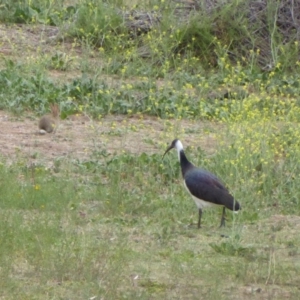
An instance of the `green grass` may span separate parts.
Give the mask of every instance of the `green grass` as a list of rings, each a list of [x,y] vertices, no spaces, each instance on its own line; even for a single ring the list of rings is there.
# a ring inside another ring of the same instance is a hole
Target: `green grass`
[[[102,157],[95,154],[98,159],[79,163],[72,163],[67,160],[63,161],[58,174],[42,167],[28,168],[23,162],[9,167],[1,166],[1,241],[0,246],[2,275],[1,286],[5,299],[13,299],[22,292],[24,299],[55,298],[67,298],[79,299],[96,296],[110,299],[137,298],[197,299],[202,298],[216,299],[223,295],[226,299],[239,298],[251,286],[262,289],[263,295],[272,295],[276,299],[280,299],[284,293],[288,293],[292,299],[296,299],[299,292],[296,273],[299,267],[297,259],[300,240],[296,233],[299,226],[298,177],[286,174],[290,169],[296,174],[295,163],[299,158],[299,153],[294,153],[276,173],[276,162],[269,162],[268,169],[264,164],[261,172],[253,169],[257,161],[250,155],[236,155],[241,139],[236,140],[230,135],[237,134],[229,127],[220,139],[220,143],[231,141],[226,147],[221,147],[211,159],[204,154],[197,157],[195,150],[186,149],[192,161],[209,169],[224,179],[244,209],[237,215],[228,214],[227,228],[219,230],[218,227],[221,211],[208,209],[203,216],[203,228],[199,230],[188,225],[197,220],[196,206],[182,187],[176,153],[169,154],[162,163],[160,154],[150,156],[146,154],[135,156],[127,153]],[[266,148],[261,154],[261,158],[267,161],[269,153]],[[272,294],[278,285],[282,290],[277,297]],[[251,139],[263,144],[264,139]],[[249,167],[246,172],[241,166]]]
[[[119,1],[36,1],[5,1],[0,7],[1,32],[7,32],[7,37],[3,38],[0,65],[0,108],[23,117],[28,112],[38,115],[48,112],[50,103],[59,103],[62,119],[78,113],[92,117],[97,124],[107,115],[123,115],[126,123],[114,122],[109,128],[98,126],[101,148],[93,147],[94,152],[87,158],[54,157],[52,169],[42,164],[32,165],[33,156],[20,155],[12,162],[1,156],[0,173],[0,299],[253,299],[299,299],[300,196],[298,171],[300,130],[298,43],[292,40],[284,45],[273,23],[268,27],[272,34],[273,68],[267,71],[260,69],[260,50],[255,44],[239,2],[230,3],[211,15],[195,13],[188,23],[179,22],[173,2],[136,3],[136,10],[152,10],[162,15],[161,22],[148,33],[135,36],[124,27],[125,21],[114,13],[117,7],[124,11],[131,9],[130,3]],[[222,211],[208,209],[203,216],[203,228],[199,230],[189,224],[197,222],[197,209],[183,186],[176,152],[170,153],[162,160],[166,144],[176,137],[181,138],[191,161],[219,176],[243,207],[238,215],[227,212],[227,228],[218,229]],[[135,153],[106,149],[107,140],[126,142],[132,133],[137,133],[132,147],[138,149],[140,144],[155,145],[156,152]],[[156,128],[144,120],[144,116],[164,120],[162,128]],[[246,37],[253,41],[249,48],[240,46]],[[184,122],[195,124],[184,133]],[[56,40],[52,38],[54,29],[60,29]],[[207,136],[213,141],[212,145],[204,144]],[[132,123],[130,117],[141,119]]]

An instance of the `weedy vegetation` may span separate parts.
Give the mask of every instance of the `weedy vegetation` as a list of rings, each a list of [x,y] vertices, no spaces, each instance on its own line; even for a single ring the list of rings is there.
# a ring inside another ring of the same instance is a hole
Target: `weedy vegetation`
[[[19,117],[31,113],[39,116],[49,111],[50,103],[59,103],[63,123],[69,116],[83,114],[98,124],[107,116],[121,116],[128,122],[124,125],[114,123],[100,138],[125,140],[133,132],[138,136],[132,147],[144,144],[156,148],[151,152],[110,151],[104,144],[95,147],[88,158],[73,157],[53,158],[53,167],[48,167],[32,157],[17,156],[12,160],[3,155],[0,165],[0,299],[300,299],[300,241],[300,166],[300,109],[299,103],[300,83],[299,36],[296,31],[281,26],[285,15],[294,4],[296,14],[299,1],[267,1],[254,19],[251,12],[264,1],[209,1],[192,5],[192,1],[98,1],[94,0],[60,1],[35,0],[29,1],[15,1],[3,0],[0,5],[0,108]],[[222,210],[206,210],[202,230],[188,225],[197,221],[197,209],[181,184],[181,173],[175,152],[161,159],[165,146],[176,137],[185,141],[187,155],[194,164],[209,170],[222,178],[243,209],[238,215],[227,212],[227,228],[218,229],[215,224]],[[144,115],[159,120],[164,124],[161,132],[144,123]],[[210,136],[213,141],[211,145],[202,144],[204,136]],[[138,118],[139,122],[131,125],[130,118]],[[183,124],[194,124],[186,129]]]

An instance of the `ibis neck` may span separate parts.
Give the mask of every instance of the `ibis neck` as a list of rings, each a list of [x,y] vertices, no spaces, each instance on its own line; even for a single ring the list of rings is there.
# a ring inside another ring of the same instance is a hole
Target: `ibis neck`
[[[190,163],[185,154],[183,150],[181,150],[178,152],[180,164],[181,165],[181,169],[183,177],[184,177],[185,173],[192,167],[193,167],[192,163]]]

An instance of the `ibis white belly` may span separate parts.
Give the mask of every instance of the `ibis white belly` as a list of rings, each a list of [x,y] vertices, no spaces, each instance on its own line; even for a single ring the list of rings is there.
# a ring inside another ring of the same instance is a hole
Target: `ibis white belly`
[[[215,207],[220,206],[220,205],[206,201],[198,198],[192,195],[186,185],[185,181],[184,180],[184,185],[189,194],[191,195],[198,209],[202,209],[201,210],[205,208],[211,207]]]
[[[210,207],[215,207],[220,206],[220,205],[199,199],[193,196],[192,197],[195,203],[198,208],[198,209],[202,209]]]

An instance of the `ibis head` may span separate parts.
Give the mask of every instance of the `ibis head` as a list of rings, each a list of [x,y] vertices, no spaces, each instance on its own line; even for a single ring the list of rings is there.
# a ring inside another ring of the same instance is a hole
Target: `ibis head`
[[[183,146],[180,140],[176,139],[174,139],[171,144],[166,150],[163,156],[163,159],[165,155],[172,149],[176,149],[178,153],[179,161],[180,159],[180,153],[183,149]]]

